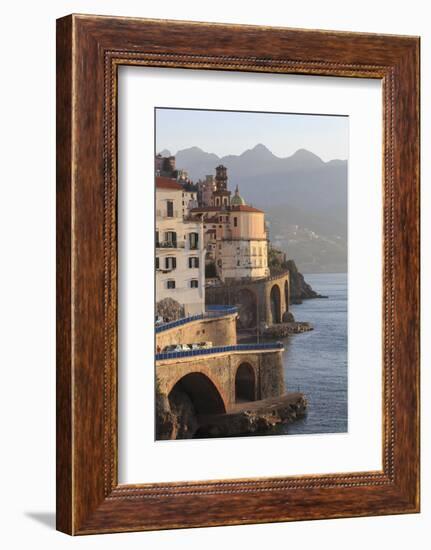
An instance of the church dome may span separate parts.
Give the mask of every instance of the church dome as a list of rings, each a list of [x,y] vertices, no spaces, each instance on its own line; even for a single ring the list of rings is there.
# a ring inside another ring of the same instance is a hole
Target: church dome
[[[239,206],[246,205],[246,203],[244,199],[240,196],[239,191],[238,185],[237,184],[234,196],[231,199],[231,206]]]

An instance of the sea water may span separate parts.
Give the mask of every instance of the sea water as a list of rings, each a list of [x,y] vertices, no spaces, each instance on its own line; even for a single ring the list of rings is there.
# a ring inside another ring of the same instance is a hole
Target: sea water
[[[284,340],[285,350],[283,356],[284,372],[287,390],[303,392],[308,402],[308,409],[306,417],[288,425],[282,425],[277,428],[277,433],[300,434],[347,432],[348,423],[347,410],[347,392],[348,380],[347,357],[347,274],[310,274],[303,276],[315,291],[329,297],[325,299],[304,300],[301,305],[292,305],[290,309],[296,320],[310,322],[315,330],[306,333],[291,335]]]

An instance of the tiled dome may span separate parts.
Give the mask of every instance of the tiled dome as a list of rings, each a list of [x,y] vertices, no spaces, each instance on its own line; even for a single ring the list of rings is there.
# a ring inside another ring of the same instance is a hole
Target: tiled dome
[[[237,206],[246,205],[246,203],[244,199],[240,196],[239,191],[238,185],[237,184],[234,196],[231,199],[231,205],[233,206]]]

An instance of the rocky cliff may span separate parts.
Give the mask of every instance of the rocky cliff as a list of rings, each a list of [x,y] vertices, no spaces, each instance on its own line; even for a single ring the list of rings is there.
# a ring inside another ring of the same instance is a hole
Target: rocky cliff
[[[304,299],[319,298],[324,297],[313,290],[311,286],[306,282],[303,275],[299,272],[294,259],[287,260],[286,253],[272,246],[270,246],[268,253],[268,263],[270,270],[272,276],[286,271],[286,268],[289,272],[290,278],[290,304],[300,304]]]
[[[286,265],[289,271],[290,277],[290,300],[292,304],[300,304],[304,299],[319,298],[323,298],[325,297],[314,291],[310,285],[305,281],[304,277],[298,270],[294,260],[287,260]]]

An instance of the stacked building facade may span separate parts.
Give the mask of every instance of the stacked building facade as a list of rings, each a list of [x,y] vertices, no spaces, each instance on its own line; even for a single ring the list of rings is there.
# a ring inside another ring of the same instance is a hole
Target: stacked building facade
[[[208,175],[195,185],[184,170],[176,169],[175,157],[163,157],[159,155],[156,159],[156,230],[156,282],[157,302],[169,296],[182,305],[186,316],[205,312],[205,304],[228,304],[238,306],[240,311],[239,322],[242,328],[257,326],[261,323],[274,324],[282,322],[284,314],[289,308],[290,285],[288,272],[281,274],[275,282],[271,276],[268,261],[269,243],[264,211],[246,203],[237,186],[233,195],[229,188],[226,166],[220,165],[215,168],[215,175]]]
[[[171,298],[177,301],[184,309],[184,314],[188,316],[203,313],[205,309],[205,253],[202,221],[197,218],[192,218],[184,204],[189,201],[189,197],[183,186],[174,179],[160,176],[156,176],[156,233],[155,238],[156,298],[157,302],[167,298]]]

